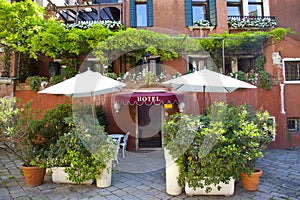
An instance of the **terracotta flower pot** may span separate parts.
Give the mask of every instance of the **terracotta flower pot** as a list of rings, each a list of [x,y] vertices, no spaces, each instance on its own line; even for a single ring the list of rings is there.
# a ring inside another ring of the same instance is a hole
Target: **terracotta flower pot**
[[[35,187],[36,186],[43,184],[45,174],[46,170],[45,168],[43,169],[42,169],[37,166],[29,167],[22,165],[22,169],[25,180],[27,186]]]
[[[256,191],[258,188],[260,177],[261,176],[263,171],[261,169],[255,168],[251,176],[246,175],[248,174],[243,173],[239,174],[241,175],[241,182],[244,189],[250,191]]]

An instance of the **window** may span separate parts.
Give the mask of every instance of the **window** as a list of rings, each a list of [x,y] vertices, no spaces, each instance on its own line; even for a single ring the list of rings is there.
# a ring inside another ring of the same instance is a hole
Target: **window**
[[[130,26],[133,27],[142,27],[149,26],[147,27],[153,26],[153,0],[130,0]]]
[[[248,0],[248,8],[249,16],[263,16],[263,4],[262,0]]]
[[[192,0],[192,8],[193,22],[200,20],[206,20],[208,19],[207,12],[207,1],[203,0],[202,1],[198,0]]]
[[[300,81],[300,60],[290,59],[283,59],[284,69],[284,75],[285,81]]]
[[[161,72],[161,64],[160,57],[158,56],[151,56],[148,61],[149,70],[150,70],[154,75],[159,76]]]
[[[287,124],[289,131],[294,132],[300,131],[299,130],[299,118],[288,118],[287,120]]]
[[[205,56],[192,55],[188,56],[188,71],[198,71],[206,68],[207,66],[207,57]]]
[[[193,26],[195,21],[202,20],[207,20],[210,22],[210,26],[213,26],[217,25],[217,19],[216,4],[216,0],[184,0],[185,10],[185,16],[186,26]]]
[[[241,0],[227,0],[227,8],[228,16],[241,16],[242,14],[241,15],[242,11],[242,4]]]
[[[144,3],[136,3],[136,26],[138,27],[147,26],[147,6],[146,2]]]

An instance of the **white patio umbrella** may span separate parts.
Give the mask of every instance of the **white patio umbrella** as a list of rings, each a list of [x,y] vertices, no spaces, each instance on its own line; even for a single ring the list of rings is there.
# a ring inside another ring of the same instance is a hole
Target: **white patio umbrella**
[[[216,93],[218,92],[223,93],[229,93],[239,88],[256,88],[256,86],[250,84],[230,77],[207,69],[202,70],[198,71],[172,79],[167,81],[163,82],[163,84],[170,85],[173,89],[177,91],[188,92],[203,92],[203,105],[205,105],[205,92],[209,92]]]
[[[105,76],[97,72],[94,72],[89,69],[82,73],[77,74],[76,76],[71,78],[38,92],[40,94],[44,93],[51,94],[62,94],[73,97],[95,97],[95,95],[105,94],[112,92],[121,91],[126,84],[115,80]],[[93,118],[94,116],[94,105],[92,106],[93,112]]]
[[[76,76],[71,78],[38,92],[38,93],[59,94],[63,94],[68,96],[77,97],[84,97],[93,96],[101,94],[104,94],[117,91],[121,91],[122,89],[126,84],[123,83],[110,78],[103,75],[97,72],[94,72],[88,69],[88,70],[82,73],[77,74]]]

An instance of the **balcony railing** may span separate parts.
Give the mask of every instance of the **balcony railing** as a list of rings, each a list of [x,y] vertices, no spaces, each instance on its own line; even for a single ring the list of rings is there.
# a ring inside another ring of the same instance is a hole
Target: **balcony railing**
[[[228,24],[229,28],[262,28],[260,29],[269,28],[273,28],[277,26],[277,23],[274,16],[228,16]]]
[[[63,20],[66,24],[70,24],[91,21],[89,22],[102,21],[109,21],[113,22],[116,21],[122,23],[122,1],[118,0],[107,0],[79,1],[75,0],[71,1],[67,4],[67,3],[57,5],[49,0],[48,1],[52,7],[50,9],[54,11],[56,16],[58,20]]]

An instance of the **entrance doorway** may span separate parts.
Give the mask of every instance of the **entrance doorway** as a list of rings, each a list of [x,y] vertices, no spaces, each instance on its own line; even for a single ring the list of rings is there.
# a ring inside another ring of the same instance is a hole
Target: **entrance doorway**
[[[149,106],[144,104],[140,106],[138,106],[138,146],[139,150],[145,149],[156,148],[162,148],[162,105],[151,105]]]

